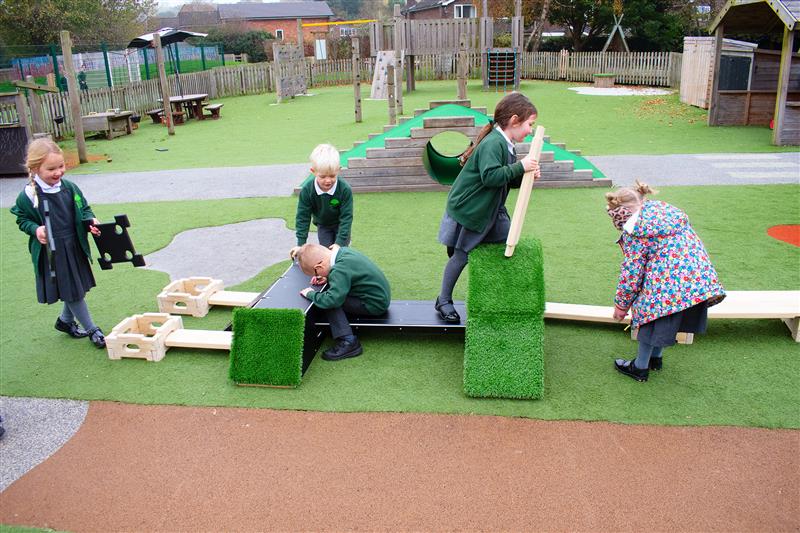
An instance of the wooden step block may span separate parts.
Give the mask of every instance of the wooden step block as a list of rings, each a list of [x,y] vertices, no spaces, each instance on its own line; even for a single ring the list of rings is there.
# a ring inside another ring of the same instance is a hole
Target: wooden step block
[[[422,147],[414,147],[412,148],[368,148],[366,151],[366,157],[369,159],[403,157],[421,157],[423,149]]]
[[[209,309],[209,296],[224,289],[223,281],[206,277],[191,277],[173,281],[169,284],[157,295],[158,306],[160,313],[191,315],[197,317],[207,316]]]
[[[475,121],[473,116],[453,116],[451,117],[428,117],[423,119],[423,128],[440,128],[463,127],[475,127]]]
[[[430,141],[426,139],[398,138],[386,138],[384,144],[386,149],[393,148],[402,148],[425,147]]]
[[[431,128],[424,127],[422,128],[411,128],[411,138],[419,139],[420,138],[425,138],[429,139],[441,133],[450,132],[458,132],[463,134],[469,138],[474,138],[480,130],[480,128],[474,127],[457,127]]]
[[[426,173],[416,174],[393,176],[372,176],[364,178],[352,178],[348,179],[348,183],[354,190],[361,187],[382,186],[421,185],[434,184],[439,184],[433,178]]]
[[[126,318],[113,328],[106,338],[106,347],[109,359],[116,360],[124,358],[139,358],[155,362],[161,361],[167,352],[166,339],[172,333],[183,328],[181,317],[162,313],[146,313]]]
[[[368,135],[368,140],[371,140],[380,135],[382,135],[382,133],[371,133],[369,134]]]
[[[453,99],[455,100],[437,100],[429,102],[429,109],[433,109],[440,106],[450,104],[458,105],[466,107],[471,107],[471,101],[467,99],[465,100]]]
[[[430,184],[411,185],[401,186],[392,185],[382,186],[370,186],[352,187],[353,192],[359,193],[382,192],[417,192],[448,191],[450,187],[443,186],[432,180]]]
[[[201,349],[230,350],[233,332],[231,331],[195,330],[183,329],[178,329],[167,335],[165,343],[167,347],[197,348]]]
[[[580,149],[570,149],[569,152],[575,155],[581,155],[581,153],[582,153]]]
[[[363,177],[376,176],[374,177],[409,175],[419,175],[427,173],[419,160],[417,166],[392,166],[376,168],[375,167],[365,168],[350,168],[342,169],[339,175],[344,178],[350,183],[351,180]]]
[[[578,179],[574,180],[564,179],[548,180],[540,179],[535,181],[533,187],[539,189],[562,188],[604,187],[609,189],[613,185],[611,179]]]
[[[398,157],[390,160],[384,159],[351,158],[348,162],[348,167],[352,169],[355,168],[371,168],[391,166],[418,166],[421,162],[419,157]]]

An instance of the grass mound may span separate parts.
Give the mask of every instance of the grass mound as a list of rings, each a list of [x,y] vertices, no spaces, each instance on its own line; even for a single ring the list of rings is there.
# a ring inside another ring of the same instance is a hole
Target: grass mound
[[[230,354],[229,376],[236,384],[254,384],[297,387],[300,383],[302,374],[302,358],[305,318],[300,310],[294,309],[260,309],[238,308],[233,311],[233,328],[234,334]]]
[[[504,257],[505,244],[482,245],[471,252],[469,259],[469,291],[467,297],[468,318],[464,353],[464,390],[467,395],[477,397],[532,399],[542,398],[544,389],[544,309],[545,301],[542,244],[535,238],[522,239],[511,258]]]

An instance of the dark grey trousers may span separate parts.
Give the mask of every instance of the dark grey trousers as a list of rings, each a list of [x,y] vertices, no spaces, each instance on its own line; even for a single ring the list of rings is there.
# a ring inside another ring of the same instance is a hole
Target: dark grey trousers
[[[323,226],[321,225],[317,227],[317,236],[319,244],[323,246],[328,247],[335,243],[339,229],[339,225],[333,226]],[[350,238],[349,237],[344,246],[349,246],[350,242]]]
[[[344,336],[353,334],[352,330],[349,324],[347,314],[358,316],[369,316],[370,314],[362,302],[358,297],[348,296],[341,307],[326,310],[326,316],[329,322],[333,339],[337,339]]]

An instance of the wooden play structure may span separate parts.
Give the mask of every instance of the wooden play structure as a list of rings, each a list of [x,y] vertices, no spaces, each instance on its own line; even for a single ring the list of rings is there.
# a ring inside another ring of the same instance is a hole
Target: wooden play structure
[[[399,5],[395,5],[393,22],[387,24],[376,22],[370,24],[370,54],[374,57],[382,51],[393,50],[402,60],[401,68],[405,70],[406,91],[415,91],[414,66],[415,56],[425,54],[447,54],[458,55],[462,48],[461,40],[464,35],[464,48],[469,53],[481,54],[481,75],[484,91],[493,87],[509,91],[519,89],[521,59],[523,48],[523,21],[521,0],[515,0],[515,15],[511,21],[512,46],[508,48],[494,48],[494,20],[488,16],[488,0],[482,0],[482,17],[478,19],[470,18],[450,19],[410,20],[401,16]]]
[[[176,280],[167,285],[157,296],[158,308],[161,313],[170,313],[200,317],[206,316],[211,306],[236,307],[242,307],[251,304],[260,294],[253,292],[225,291],[223,281],[207,277],[191,277]]]
[[[715,37],[684,37],[680,82],[680,102],[705,109],[709,108],[714,77],[715,51]],[[720,66],[722,73],[721,87],[726,90],[736,88],[741,89],[747,87],[751,80],[754,63],[754,53],[757,48],[757,44],[729,39],[723,39],[721,51],[722,55]]]
[[[434,137],[443,133],[459,133],[465,136],[464,150],[488,119],[485,108],[472,108],[469,100],[442,100],[430,102],[428,109],[417,109],[413,118],[400,119],[399,126],[387,125],[383,133],[372,135],[368,141],[356,142],[354,148],[342,154],[343,167],[340,176],[346,179],[355,192],[410,191],[445,190],[452,182],[460,169],[457,156],[440,154],[434,147]],[[564,144],[547,144],[539,159],[543,176],[533,184],[538,188],[569,187],[611,187],[611,181],[587,166],[576,169],[576,161],[586,162],[580,158],[578,151],[567,151]],[[529,150],[529,143],[519,143],[517,147],[518,157],[523,157]]]
[[[713,79],[708,122],[709,126],[744,125],[773,126],[772,144],[777,145],[800,145],[800,69],[794,68],[800,55],[793,52],[800,28],[800,3],[796,0],[728,0],[708,29],[715,34]],[[781,52],[755,49],[751,75],[744,89],[723,89],[721,69],[723,39],[725,34],[771,35],[779,38],[782,32],[782,47]]]

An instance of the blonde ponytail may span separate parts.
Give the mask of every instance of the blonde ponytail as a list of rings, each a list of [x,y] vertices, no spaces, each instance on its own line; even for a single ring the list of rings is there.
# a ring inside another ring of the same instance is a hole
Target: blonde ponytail
[[[646,195],[656,194],[658,192],[645,183],[636,180],[633,187],[624,187],[612,192],[606,193],[605,196],[608,210],[612,210],[622,206],[624,206],[632,210],[637,210],[645,200]]]
[[[34,208],[38,208],[39,200],[36,185],[34,181],[34,177],[38,171],[42,163],[47,156],[52,153],[63,155],[63,152],[59,146],[49,138],[40,138],[32,141],[29,145],[27,151],[26,165],[29,171],[29,184],[33,190],[33,204]]]

